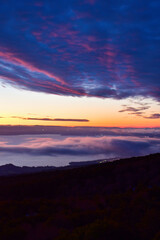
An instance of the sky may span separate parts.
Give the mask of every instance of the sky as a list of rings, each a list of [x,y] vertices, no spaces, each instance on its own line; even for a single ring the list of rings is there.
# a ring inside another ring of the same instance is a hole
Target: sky
[[[84,0],[80,1],[70,0],[41,1],[27,0],[1,0],[0,15],[0,125],[32,125],[110,127],[133,127],[137,128],[153,127],[160,127],[160,30],[159,26],[160,20],[160,2],[156,0],[117,0],[113,1],[99,0]]]

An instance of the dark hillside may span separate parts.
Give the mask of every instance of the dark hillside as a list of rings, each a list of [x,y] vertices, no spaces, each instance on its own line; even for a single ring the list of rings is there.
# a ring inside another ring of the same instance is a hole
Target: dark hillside
[[[132,158],[113,162],[100,164],[65,170],[61,170],[24,175],[4,177],[0,177],[0,239],[20,239],[33,240],[31,239],[46,240],[52,239],[59,240],[106,240],[122,239],[149,240],[160,240],[160,154],[154,154],[148,156]]]

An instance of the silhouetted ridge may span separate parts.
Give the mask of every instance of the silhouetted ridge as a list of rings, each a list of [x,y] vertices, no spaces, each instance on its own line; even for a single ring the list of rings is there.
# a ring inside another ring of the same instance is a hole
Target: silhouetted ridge
[[[9,239],[30,240],[34,239],[45,240],[107,240],[115,240],[119,239],[128,240],[160,240],[160,234],[160,154],[158,153],[142,157],[137,157],[106,163],[97,164],[89,166],[85,166],[77,168],[54,171],[44,172],[34,174],[0,177],[0,222],[1,226],[0,239]],[[9,169],[14,166],[9,164]]]

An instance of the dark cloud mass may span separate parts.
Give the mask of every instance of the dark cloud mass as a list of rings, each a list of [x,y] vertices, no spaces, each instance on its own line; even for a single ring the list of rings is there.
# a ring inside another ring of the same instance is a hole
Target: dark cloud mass
[[[160,74],[159,62],[160,52],[159,46],[160,36],[160,27],[159,29],[160,16],[159,12],[160,4],[159,0],[130,0],[116,1],[96,0],[86,0],[78,1],[68,0],[48,1],[8,0],[6,1],[1,1],[0,14],[0,77],[1,81],[23,89],[27,89],[35,91],[70,96],[91,96],[120,99],[135,96],[153,97],[158,100],[160,99],[160,82],[159,78]]]
[[[30,120],[35,121],[33,120],[40,121],[59,121],[74,122],[89,122],[89,120],[87,119],[71,119],[57,118],[39,118],[35,117],[37,118],[33,117],[26,118],[22,117],[14,116],[11,118],[16,118],[24,120]]]
[[[66,119],[60,118],[56,118],[52,120],[55,121],[68,121],[71,122],[69,121],[78,122],[89,122],[89,120],[87,119]]]

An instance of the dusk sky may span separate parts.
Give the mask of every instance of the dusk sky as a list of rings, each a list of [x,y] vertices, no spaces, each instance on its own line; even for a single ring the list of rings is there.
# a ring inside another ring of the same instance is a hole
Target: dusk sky
[[[159,0],[129,0],[125,1],[88,0],[76,1],[72,0],[42,1],[1,0],[0,15],[0,125],[42,125],[120,127],[160,127],[160,30],[159,26],[160,20],[159,8],[160,4]]]
[[[160,209],[160,199],[158,195],[160,191],[160,15],[160,0],[0,0],[0,228],[0,240],[34,240],[79,240],[115,240],[119,239],[128,240],[160,240],[160,219],[158,213]]]
[[[22,166],[23,165],[33,166],[44,165],[63,166],[72,161],[82,161],[98,159],[118,159],[123,157],[138,156],[158,152],[160,147],[160,16],[159,11],[160,1],[154,0],[128,0],[124,1],[90,0],[77,1],[73,0],[44,1],[24,0],[1,0],[0,13],[0,165],[11,163]]]

